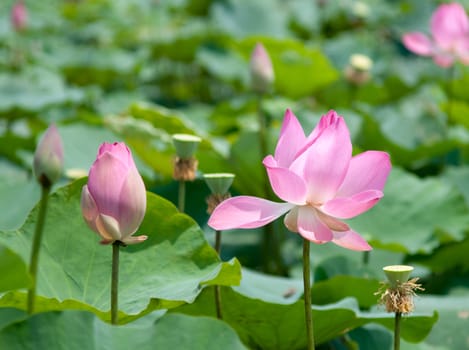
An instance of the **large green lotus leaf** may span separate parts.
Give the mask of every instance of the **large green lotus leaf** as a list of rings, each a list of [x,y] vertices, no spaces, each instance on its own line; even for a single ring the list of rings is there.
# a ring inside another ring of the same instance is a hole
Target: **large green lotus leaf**
[[[116,327],[99,320],[94,314],[88,312],[66,310],[68,311],[41,313],[6,327],[0,331],[0,348],[15,350],[43,349],[54,350],[125,350],[136,348],[143,350],[164,349],[173,349],[216,350],[220,349],[235,350],[246,349],[234,331],[226,324],[216,319],[205,317],[194,317],[178,314],[172,314],[166,315],[152,322],[123,325]],[[5,311],[1,310],[0,319]]]
[[[374,293],[378,291],[380,284],[379,280],[345,275],[337,275],[327,280],[316,282],[312,288],[312,302],[316,305],[323,305],[332,303],[351,296],[355,297],[360,306],[364,308],[369,308],[377,303],[378,298]]]
[[[469,183],[467,180],[469,177],[469,166],[465,165],[462,165],[457,167],[453,166],[446,168],[442,175],[444,179],[448,180],[451,183],[455,185],[464,197],[467,204],[469,207]]]
[[[304,305],[300,297],[302,290],[300,281],[277,277],[263,276],[253,272],[244,270],[241,285],[235,288],[222,288],[221,296],[223,320],[229,324],[237,331],[244,343],[251,348],[274,349],[304,349],[306,345],[304,323]],[[313,305],[313,314],[316,344],[320,344],[335,338],[353,329],[369,323],[378,323],[390,329],[393,327],[393,315],[380,312],[360,312],[356,300],[352,298],[346,298],[337,302],[319,306]],[[406,328],[402,332],[403,338],[414,342],[422,340],[428,333],[436,320],[436,315],[414,315],[406,319]],[[170,312],[180,312],[195,315],[215,315],[213,289],[207,289],[202,292],[194,303],[175,308]]]
[[[196,60],[199,64],[211,74],[220,79],[231,82],[235,81],[242,82],[247,82],[249,78],[248,77],[249,70],[246,63],[240,55],[231,51],[226,51],[209,47],[202,47],[197,51]]]
[[[0,94],[2,97],[0,100],[0,113],[5,113],[15,109],[22,111],[31,111],[36,112],[46,107],[71,102],[80,102],[83,98],[83,94],[79,90],[68,87],[61,76],[53,71],[40,68],[32,68],[16,73],[6,73],[0,74]],[[18,117],[22,117],[21,113],[17,113]]]
[[[432,254],[426,255],[419,255],[411,257],[410,261],[416,262],[424,265],[430,268],[432,272],[438,273],[442,273],[446,271],[451,271],[455,269],[460,269],[464,272],[469,272],[469,260],[466,258],[469,250],[469,237],[460,242],[453,242],[439,246]]]
[[[211,9],[211,16],[214,22],[219,28],[235,37],[243,37],[251,35],[269,35],[275,37],[285,37],[288,33],[288,13],[279,1],[265,0],[250,1],[248,0],[239,0],[235,1],[232,0],[224,2],[214,2]]]
[[[442,350],[467,349],[469,344],[469,335],[467,331],[469,328],[469,296],[467,293],[464,295],[430,296],[420,296],[415,299],[416,309],[422,311],[435,309],[438,310],[439,319],[428,336],[423,344],[403,344],[402,349],[409,350],[417,349],[420,350]],[[405,320],[401,327],[407,327]]]
[[[375,324],[369,324],[355,329],[349,333],[350,337],[352,340],[354,346],[352,349],[368,350],[385,349],[391,349],[391,346],[393,339],[391,331],[390,331],[382,326]]]
[[[312,95],[338,78],[338,72],[332,65],[327,58],[319,49],[306,46],[302,42],[291,39],[277,39],[266,37],[251,37],[240,42],[236,45],[242,54],[248,59],[257,42],[262,42],[269,54],[271,58],[275,74],[275,84],[274,88],[275,92],[294,99]]]
[[[433,251],[441,242],[461,241],[464,237],[464,232],[469,226],[469,212],[464,199],[454,187],[438,178],[420,179],[398,168],[393,168],[385,188],[383,199],[370,211],[349,221],[350,225],[363,235],[370,235],[372,246],[408,253],[427,253]]]
[[[2,277],[0,280],[0,292],[3,292],[23,288],[28,287],[30,283],[30,278],[27,267],[23,259],[16,254],[10,249],[6,247],[2,244],[0,244],[0,268],[2,272]]]
[[[441,88],[435,84],[423,86],[415,93],[377,108],[362,104],[359,105],[367,121],[362,140],[362,147],[369,149],[385,149],[391,153],[394,164],[404,165],[409,167],[418,169],[429,162],[434,162],[433,167],[442,166],[444,156],[455,148],[465,146],[469,143],[469,132],[463,127],[458,125],[448,126],[446,120],[446,116],[440,108],[440,104],[444,103],[446,99]]]
[[[168,177],[172,177],[175,152],[171,137],[172,134],[181,133],[193,134],[202,137],[202,141],[197,150],[195,155],[199,161],[199,167],[202,172],[228,172],[226,160],[220,155],[223,153],[224,145],[217,146],[220,142],[213,141],[208,133],[208,128],[202,120],[196,119],[188,114],[173,110],[157,105],[140,102],[130,106],[129,112],[135,119],[129,122],[125,128],[119,128],[115,121],[108,120],[108,123],[112,123],[113,130],[120,134],[131,145],[142,160],[159,174]]]
[[[204,285],[215,283],[223,285],[238,284],[240,276],[239,263],[235,260],[221,264],[216,253],[206,242],[202,231],[193,220],[184,214],[180,214],[172,204],[157,195],[147,193],[147,211],[143,223],[136,234],[148,234],[148,240],[141,244],[121,249],[120,266],[119,305],[121,322],[153,309],[173,307],[185,302],[192,302],[200,292]],[[81,179],[59,190],[50,197],[41,252],[39,270],[37,311],[72,309],[83,309],[92,311],[105,320],[109,318],[110,300],[111,246],[103,246],[99,244],[99,237],[89,229],[83,220],[80,207],[81,189],[86,179]],[[37,213],[37,207],[20,230],[0,232],[0,241],[21,256],[24,261],[28,260]],[[0,301],[0,305],[24,308],[26,294],[20,291],[6,294]]]
[[[40,189],[38,184],[34,178],[29,176],[24,170],[19,169],[5,165],[4,169],[10,169],[1,172],[0,191],[0,228],[4,230],[10,230],[19,228],[24,222],[28,214],[40,197]]]

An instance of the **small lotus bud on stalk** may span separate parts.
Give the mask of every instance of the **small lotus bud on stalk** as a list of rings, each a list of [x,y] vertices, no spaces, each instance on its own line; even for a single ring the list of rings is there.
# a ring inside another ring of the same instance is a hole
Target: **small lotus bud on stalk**
[[[419,278],[413,278],[409,280],[410,273],[413,271],[413,267],[405,265],[393,265],[382,268],[388,279],[389,283],[384,283],[380,289],[376,294],[380,295],[379,303],[385,305],[387,312],[395,312],[394,350],[398,350],[400,347],[400,323],[401,315],[409,313],[414,310],[414,305],[413,298],[416,294],[416,290],[423,290],[420,284],[416,283]]]
[[[174,179],[179,181],[179,190],[178,207],[181,212],[184,212],[185,200],[185,182],[195,180],[198,162],[194,155],[198,145],[201,141],[201,138],[193,135],[183,134],[174,134],[172,137],[176,151],[176,155],[174,163],[173,176]]]
[[[225,200],[231,197],[231,195],[228,190],[232,183],[235,175],[230,173],[213,173],[209,174],[205,174],[204,178],[207,184],[211,191],[211,193],[206,199],[208,207],[207,209],[207,213],[210,214],[212,213],[216,206]]]
[[[23,1],[17,1],[13,6],[11,12],[11,22],[13,27],[15,31],[19,32],[25,30],[27,26],[27,10],[25,5]]]
[[[62,141],[55,125],[51,125],[46,131],[35,152],[33,164],[34,173],[39,183],[44,187],[49,187],[59,179],[62,175],[64,158]]]
[[[350,56],[349,63],[345,69],[344,74],[346,79],[351,83],[358,86],[363,84],[370,80],[371,76],[370,72],[373,66],[373,62],[368,56],[360,54],[354,54]]]
[[[112,243],[111,292],[110,302],[111,306],[111,324],[118,325],[118,294],[119,272],[119,252],[120,246],[141,243],[147,239],[147,235],[133,236],[140,226],[144,218],[146,210],[146,189],[142,178],[137,169],[130,150],[124,143],[120,142],[104,143],[99,147],[96,159],[90,169],[87,184],[82,187],[81,207],[84,220],[91,229],[101,237],[101,244],[107,245]]]
[[[251,82],[253,90],[258,93],[262,94],[268,92],[272,85],[275,77],[273,68],[271,60],[268,53],[265,48],[261,43],[257,43],[252,53],[250,62]]]
[[[55,125],[51,125],[47,130],[38,145],[34,155],[33,167],[34,173],[41,186],[41,197],[36,225],[31,250],[29,272],[33,282],[28,290],[27,303],[27,310],[29,314],[33,313],[35,308],[35,304],[37,281],[37,276],[39,260],[39,254],[45,223],[49,194],[52,186],[62,175],[64,159],[62,141]]]

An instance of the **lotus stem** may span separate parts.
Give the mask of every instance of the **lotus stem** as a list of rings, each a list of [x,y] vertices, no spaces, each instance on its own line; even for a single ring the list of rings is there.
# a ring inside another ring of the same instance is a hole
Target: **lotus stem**
[[[178,201],[178,208],[181,213],[184,212],[185,208],[185,204],[186,188],[186,184],[184,180],[180,180],[179,182]]]
[[[311,289],[310,266],[310,243],[307,239],[303,239],[303,270],[304,292],[304,299],[305,317],[307,340],[307,350],[314,350],[315,348],[313,326],[312,310],[311,295]]]
[[[39,254],[41,242],[42,241],[43,231],[47,209],[48,200],[51,187],[50,185],[42,185],[41,188],[41,198],[40,202],[37,222],[35,230],[31,252],[29,272],[32,280],[32,283],[28,291],[27,302],[27,311],[30,315],[34,312],[35,304],[37,281],[37,277]]]
[[[402,314],[401,312],[397,312],[395,313],[394,332],[394,350],[399,350],[400,348],[400,322]]]
[[[119,252],[120,246],[123,243],[119,241],[115,241],[112,245],[112,265],[111,288],[111,324],[116,325],[118,324],[118,295],[119,273]]]
[[[215,298],[215,302],[217,318],[221,320],[222,318],[222,313],[221,292],[221,288],[218,284],[214,288]],[[216,229],[215,234],[215,249],[219,257],[221,258],[221,231]]]

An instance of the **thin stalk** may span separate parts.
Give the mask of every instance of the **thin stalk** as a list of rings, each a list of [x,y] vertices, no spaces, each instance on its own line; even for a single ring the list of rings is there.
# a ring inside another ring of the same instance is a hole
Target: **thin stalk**
[[[111,324],[116,325],[118,324],[118,295],[119,273],[119,250],[122,243],[119,241],[115,241],[112,245],[112,266],[111,289]]]
[[[264,225],[263,234],[263,242],[262,246],[264,261],[264,272],[274,272],[277,274],[284,274],[284,270],[280,252],[280,242],[275,236],[276,233],[272,224]],[[262,110],[262,103],[263,95],[258,93],[257,106],[257,113],[259,128],[259,145],[261,160],[268,154],[267,133],[268,127],[268,123]],[[264,197],[267,198],[271,197],[271,191],[267,174],[268,173],[264,173],[263,182],[263,187]],[[271,261],[270,256],[273,256],[273,261],[271,266]]]
[[[216,230],[215,233],[215,245],[214,247],[219,256],[221,256],[221,232],[220,230]]]
[[[369,262],[370,256],[370,251],[364,251],[363,254],[363,265],[367,266]]]
[[[306,324],[307,344],[307,350],[314,350],[315,348],[313,328],[312,308],[311,297],[311,290],[310,267],[310,243],[307,239],[303,239],[303,270],[304,292],[304,297],[305,319]]]
[[[399,350],[400,348],[400,322],[402,313],[401,312],[397,312],[395,313],[394,332],[394,350]]]
[[[219,285],[215,285],[214,287],[216,312],[217,316],[217,318],[221,320],[222,318],[222,313],[221,292],[221,288]],[[219,256],[220,258],[221,256],[221,231],[216,229],[215,234],[215,249]]]
[[[454,96],[454,82],[456,78],[456,65],[454,65],[449,68],[449,78],[447,91],[448,93],[448,120],[451,121],[452,117],[453,104]]]
[[[186,184],[184,180],[180,180],[179,182],[178,201],[178,208],[181,213],[184,212],[185,206],[186,187]]]
[[[41,197],[38,216],[37,222],[35,230],[31,252],[29,272],[32,280],[32,284],[28,291],[27,302],[27,311],[30,315],[34,312],[37,282],[37,276],[39,255],[40,247],[42,239],[48,200],[51,187],[49,186],[42,186]]]

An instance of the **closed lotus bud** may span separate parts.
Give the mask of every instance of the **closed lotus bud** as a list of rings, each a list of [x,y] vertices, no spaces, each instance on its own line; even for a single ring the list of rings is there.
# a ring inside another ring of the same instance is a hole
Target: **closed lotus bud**
[[[27,12],[26,7],[22,1],[16,2],[13,6],[11,13],[11,22],[13,26],[13,28],[17,31],[21,31],[25,29],[26,29],[27,23]]]
[[[36,177],[42,186],[49,187],[58,180],[59,180],[62,174],[64,161],[62,141],[55,125],[51,125],[47,130],[38,145],[34,156],[33,169]]]
[[[97,157],[89,172],[88,183],[82,188],[81,205],[83,217],[90,228],[101,236],[103,244],[110,244],[117,241],[127,244],[135,244],[146,240],[148,236],[132,236],[138,229],[144,217],[146,209],[146,192],[144,183],[136,167],[130,151],[124,143],[103,143],[99,148]]]
[[[259,93],[264,93],[268,92],[272,85],[274,81],[274,72],[271,60],[268,53],[264,47],[261,43],[257,43],[255,47],[251,56],[250,64],[251,80],[253,90]]]

